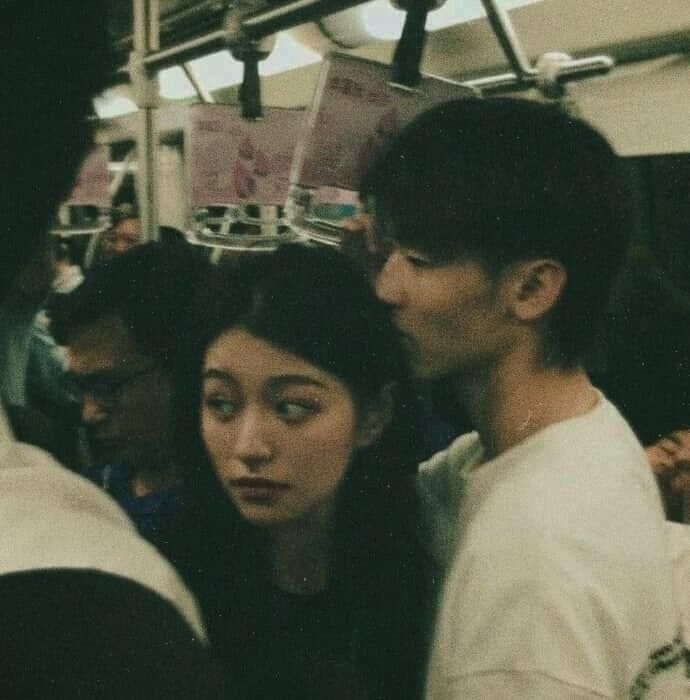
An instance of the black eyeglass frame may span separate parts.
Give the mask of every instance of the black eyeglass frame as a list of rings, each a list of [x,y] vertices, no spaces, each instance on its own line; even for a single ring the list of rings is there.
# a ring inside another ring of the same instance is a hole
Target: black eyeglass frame
[[[144,376],[151,373],[159,368],[158,364],[153,364],[124,375],[110,377],[97,374],[91,375],[81,375],[69,372],[65,376],[65,387],[70,397],[75,403],[82,404],[86,395],[90,396],[103,410],[111,410],[117,406],[121,399],[124,389],[130,384]]]

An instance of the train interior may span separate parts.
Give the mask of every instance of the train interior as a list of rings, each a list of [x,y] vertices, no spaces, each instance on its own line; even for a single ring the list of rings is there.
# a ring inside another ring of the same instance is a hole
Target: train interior
[[[209,0],[111,0],[111,32],[119,67],[110,87],[94,103],[98,145],[69,200],[60,209],[54,233],[69,241],[78,263],[88,266],[114,206],[136,205],[146,238],[156,238],[159,225],[176,228],[216,260],[242,251],[272,249],[281,241],[304,237],[338,246],[342,221],[357,211],[357,182],[361,159],[430,101],[466,94],[507,95],[557,102],[603,131],[625,163],[634,192],[635,218],[629,261],[614,301],[601,357],[593,358],[593,368],[646,441],[688,423],[690,410],[690,133],[687,120],[690,90],[690,7],[685,0],[577,0],[442,0],[430,3],[344,0],[247,0],[231,3]]]

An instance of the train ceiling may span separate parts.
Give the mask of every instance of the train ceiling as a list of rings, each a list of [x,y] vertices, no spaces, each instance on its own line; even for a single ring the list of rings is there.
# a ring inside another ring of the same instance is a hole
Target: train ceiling
[[[602,128],[624,133],[621,151],[633,153],[640,149],[660,149],[659,143],[630,144],[629,136],[649,131],[649,126],[667,123],[674,133],[656,138],[669,153],[687,149],[688,139],[682,100],[668,101],[667,95],[689,93],[690,3],[686,0],[576,0],[532,0],[531,4],[516,7],[516,0],[495,0],[504,7],[510,7],[509,18],[523,53],[532,66],[545,52],[564,52],[576,58],[604,54],[611,56],[617,67],[610,77],[574,83],[572,91],[592,114],[606,122],[610,113],[621,113],[625,118]],[[288,24],[284,33],[317,54],[316,63],[261,79],[263,104],[284,107],[306,106],[310,101],[319,69],[318,56],[332,49],[391,64],[397,40],[365,35],[346,22],[332,23],[333,16],[321,16],[331,10],[357,6],[350,14],[350,19],[366,6],[354,0],[242,0],[243,4],[218,0],[159,0],[161,51],[228,28],[224,21],[228,9],[260,14],[274,8],[299,5],[311,7],[312,16]],[[511,70],[511,64],[492,26],[481,10],[482,0],[446,0],[446,5],[463,11],[473,5],[480,9],[469,20],[428,32],[421,67],[425,72],[461,81],[481,79]],[[110,0],[112,39],[125,67],[133,45],[132,0]],[[210,45],[196,52],[196,58],[220,48]],[[236,85],[220,96],[220,101],[232,100]],[[171,127],[180,120],[175,114],[171,118]],[[658,113],[665,104],[663,120]],[[643,70],[648,77],[638,77]]]

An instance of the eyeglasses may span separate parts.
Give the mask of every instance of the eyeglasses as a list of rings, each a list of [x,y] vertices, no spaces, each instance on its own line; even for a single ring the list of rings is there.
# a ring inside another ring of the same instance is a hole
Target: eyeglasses
[[[109,410],[114,408],[119,402],[126,386],[157,369],[159,365],[152,365],[125,375],[113,375],[103,374],[81,375],[69,372],[66,374],[65,381],[67,391],[71,399],[77,403],[83,403],[86,396],[90,396],[102,409]]]

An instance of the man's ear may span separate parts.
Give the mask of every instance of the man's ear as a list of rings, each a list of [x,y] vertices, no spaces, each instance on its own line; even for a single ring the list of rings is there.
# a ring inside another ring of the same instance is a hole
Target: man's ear
[[[553,259],[538,259],[520,263],[511,271],[509,284],[510,294],[509,304],[515,318],[525,321],[532,321],[540,319],[554,307],[563,292],[567,279],[567,272],[562,263]]]
[[[396,383],[389,383],[384,386],[376,400],[367,405],[364,409],[357,428],[357,434],[356,447],[361,448],[368,447],[375,443],[382,435],[392,420],[394,413]]]

